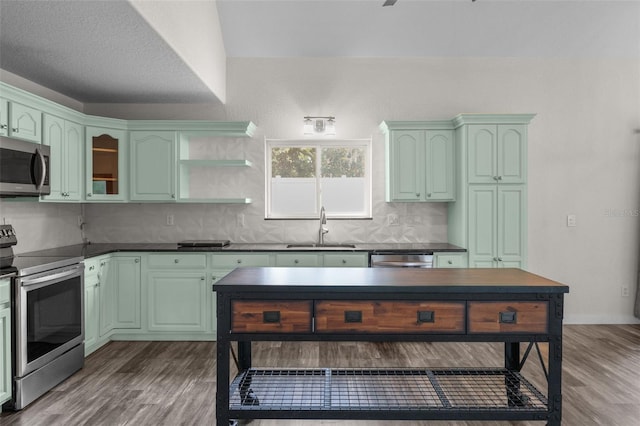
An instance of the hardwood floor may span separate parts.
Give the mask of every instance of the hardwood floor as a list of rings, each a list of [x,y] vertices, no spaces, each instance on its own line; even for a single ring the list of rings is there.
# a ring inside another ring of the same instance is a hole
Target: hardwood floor
[[[7,425],[215,425],[215,342],[112,342],[87,358],[85,368],[20,412],[0,414],[0,425]],[[600,326],[565,326],[563,368],[563,425],[572,426],[600,425],[613,426],[636,426],[640,417],[640,325],[604,325]],[[427,366],[432,367],[502,366],[502,345],[487,343],[349,343],[309,342],[297,343],[263,342],[254,344],[253,358],[255,366],[310,367],[324,366],[341,367]],[[346,425],[357,426],[458,425],[541,425],[543,422],[465,422],[355,421],[317,420],[311,421],[255,420],[246,424],[253,426]],[[544,376],[537,357],[532,352],[523,371],[526,377],[541,389],[545,389]]]

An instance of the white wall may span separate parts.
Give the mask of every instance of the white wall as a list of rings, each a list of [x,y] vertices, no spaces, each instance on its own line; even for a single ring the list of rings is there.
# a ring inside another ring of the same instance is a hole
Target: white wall
[[[640,196],[639,180],[640,110],[640,60],[593,60],[501,58],[309,59],[228,59],[227,103],[224,107],[203,105],[85,105],[86,113],[127,118],[184,118],[222,120],[253,120],[259,128],[255,137],[237,147],[256,165],[239,177],[254,203],[247,206],[189,205],[86,205],[88,237],[93,241],[172,241],[195,238],[229,238],[234,241],[312,241],[315,237],[316,221],[264,221],[264,138],[301,138],[303,115],[336,115],[337,138],[374,138],[374,219],[370,221],[330,221],[328,241],[441,241],[446,239],[446,204],[389,204],[384,202],[383,138],[377,127],[382,120],[415,120],[448,119],[462,112],[508,113],[537,113],[529,128],[529,270],[572,286],[565,305],[566,322],[596,323],[637,322],[632,316],[639,252],[638,248]],[[397,212],[402,226],[386,227],[386,215]],[[577,228],[566,228],[566,214],[577,214]],[[621,285],[631,286],[631,297],[621,298]],[[175,227],[165,226],[166,214],[175,214]],[[237,226],[237,215],[244,215],[246,228]]]

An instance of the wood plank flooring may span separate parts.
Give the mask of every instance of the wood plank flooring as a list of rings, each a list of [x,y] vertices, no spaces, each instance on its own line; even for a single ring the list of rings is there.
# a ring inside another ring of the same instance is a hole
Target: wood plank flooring
[[[86,367],[19,413],[4,412],[0,416],[0,425],[65,425],[215,425],[215,342],[111,342],[86,359]],[[563,425],[572,426],[603,425],[610,426],[636,426],[640,417],[640,325],[619,325],[575,326],[565,326],[564,338],[563,393]],[[453,367],[502,366],[502,345],[493,343],[414,343],[262,342],[253,344],[253,366],[272,367],[393,367]],[[311,421],[255,420],[244,424],[255,426],[295,426],[334,425],[338,426],[499,425],[540,425],[544,422],[474,422],[360,421],[315,420]],[[546,389],[544,376],[536,355],[532,353],[523,371],[526,377],[541,389]]]

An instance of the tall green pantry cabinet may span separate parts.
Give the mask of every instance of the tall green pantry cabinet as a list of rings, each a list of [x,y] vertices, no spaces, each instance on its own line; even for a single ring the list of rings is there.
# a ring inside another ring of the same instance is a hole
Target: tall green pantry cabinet
[[[456,129],[456,171],[457,199],[448,206],[448,242],[467,248],[469,267],[507,267],[526,268],[527,212],[526,170],[527,158],[527,126],[535,114],[460,114],[452,120]]]

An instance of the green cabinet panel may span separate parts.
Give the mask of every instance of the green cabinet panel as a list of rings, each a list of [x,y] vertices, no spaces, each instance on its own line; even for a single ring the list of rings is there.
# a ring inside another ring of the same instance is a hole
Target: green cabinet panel
[[[322,266],[322,254],[317,253],[280,253],[276,255],[276,266],[281,267],[315,267]]]
[[[12,362],[11,341],[12,331],[11,327],[12,321],[11,317],[10,286],[10,280],[4,279],[0,281],[0,405],[12,398]]]
[[[425,201],[451,201],[455,199],[454,173],[455,166],[454,159],[454,143],[453,132],[449,130],[428,130],[426,133],[426,164],[425,177],[426,181],[425,196]]]
[[[147,296],[148,312],[148,327],[149,331],[196,332],[204,332],[209,329],[207,325],[211,316],[211,288],[207,282],[205,273],[183,272],[159,272],[153,271],[148,274],[148,292]]]
[[[82,175],[84,159],[83,153],[84,143],[83,126],[45,113],[43,120],[43,144],[50,146],[50,178],[51,194],[42,197],[42,201],[72,201],[77,202],[81,201],[83,193],[82,189],[83,179]]]
[[[141,324],[141,281],[140,258],[136,256],[113,256],[102,261],[99,274],[100,282],[101,316],[100,335],[104,335],[115,329],[140,328]]]
[[[0,136],[9,136],[9,112],[8,114],[9,103],[6,99],[0,98]]]
[[[476,125],[469,125],[468,134],[468,169],[469,183],[524,183],[526,174],[526,126],[513,124],[497,125]]]
[[[386,168],[387,172],[386,201],[392,202],[417,201],[451,201],[455,199],[455,167],[453,130],[447,129],[404,130],[395,128],[388,130],[392,123],[386,123]],[[428,123],[424,123],[424,127],[429,127]],[[419,126],[416,122],[413,127]]]
[[[460,252],[443,252],[441,253],[434,253],[434,268],[467,268],[467,254]]]
[[[5,99],[0,99],[0,135],[21,139],[36,143],[42,143],[42,113],[37,109],[18,103],[9,101]]]
[[[525,248],[524,244],[526,232],[525,224],[526,212],[525,189],[523,185],[470,185],[469,190],[469,263],[474,267],[513,267],[513,265],[523,266]]]
[[[85,264],[85,273],[84,282],[85,294],[84,298],[85,324],[85,356],[93,352],[98,342],[100,331],[100,283],[98,273],[93,271],[87,272],[87,267]]]
[[[224,254],[212,254],[212,264],[214,268],[231,269],[238,267],[265,267],[270,266],[271,260],[271,255],[264,253],[228,253]]]
[[[177,269],[195,270],[207,269],[207,255],[202,253],[194,254],[170,253],[164,253],[162,254],[150,254],[148,257],[148,265],[150,269],[179,270]]]
[[[86,149],[85,160],[86,202],[115,201],[125,201],[127,197],[127,140],[125,131],[118,129],[95,127],[86,127],[85,131]]]
[[[324,259],[323,267],[368,267],[368,253],[324,253]]]
[[[130,133],[129,141],[130,147],[130,199],[134,201],[176,201],[176,149],[177,133],[168,131],[160,132],[135,131]]]

